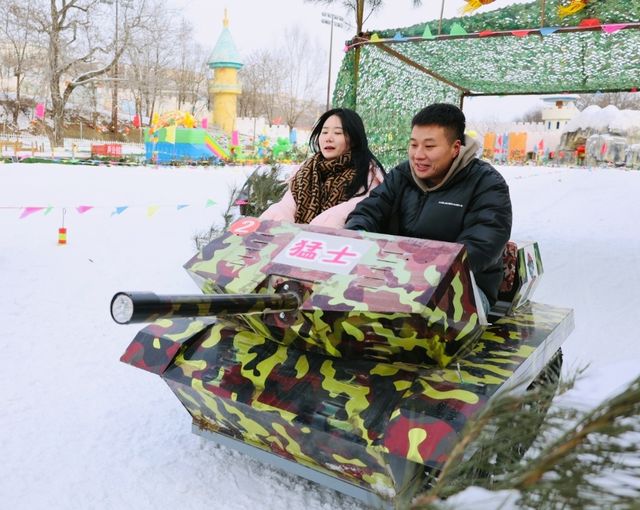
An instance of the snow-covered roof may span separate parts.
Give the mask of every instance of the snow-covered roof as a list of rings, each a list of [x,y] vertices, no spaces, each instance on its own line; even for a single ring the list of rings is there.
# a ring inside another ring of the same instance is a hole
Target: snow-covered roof
[[[577,115],[565,125],[564,132],[574,132],[580,130],[591,129],[597,131],[627,132],[640,130],[640,111],[636,110],[619,110],[615,105],[609,105],[604,108],[594,105],[590,105]]]

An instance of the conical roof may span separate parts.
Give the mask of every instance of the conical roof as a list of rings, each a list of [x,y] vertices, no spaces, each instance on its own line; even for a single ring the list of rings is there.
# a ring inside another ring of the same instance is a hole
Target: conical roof
[[[219,37],[213,50],[208,59],[208,66],[212,68],[229,67],[239,69],[243,66],[242,62],[240,60],[240,55],[236,47],[228,27],[229,21],[226,9],[225,10],[225,16],[223,22],[223,29]]]

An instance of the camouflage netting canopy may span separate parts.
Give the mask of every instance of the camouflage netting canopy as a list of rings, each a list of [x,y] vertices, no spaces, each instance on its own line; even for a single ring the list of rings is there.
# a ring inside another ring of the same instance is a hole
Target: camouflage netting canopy
[[[640,0],[591,0],[585,9],[574,15],[560,18],[557,7],[568,4],[568,0],[538,0],[476,15],[418,24],[410,27],[364,33],[351,41],[336,83],[334,104],[357,109],[365,120],[373,148],[386,165],[397,163],[404,154],[411,116],[422,106],[441,101],[463,104],[464,97],[485,95],[583,93],[634,91],[640,86]],[[359,60],[355,78],[355,59]]]

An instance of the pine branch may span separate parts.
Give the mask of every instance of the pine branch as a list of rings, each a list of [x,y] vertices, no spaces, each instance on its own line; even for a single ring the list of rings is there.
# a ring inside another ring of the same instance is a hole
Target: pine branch
[[[572,407],[556,405],[551,408],[545,419],[544,414],[555,393],[554,384],[546,384],[529,390],[520,395],[506,395],[497,399],[467,427],[449,459],[428,491],[414,500],[413,508],[436,508],[440,500],[472,486],[494,490],[520,491],[519,505],[524,508],[632,508],[640,498],[640,462],[637,445],[640,434],[640,376],[622,392],[588,412],[580,412]],[[559,384],[559,390],[563,392],[573,388],[575,379]]]

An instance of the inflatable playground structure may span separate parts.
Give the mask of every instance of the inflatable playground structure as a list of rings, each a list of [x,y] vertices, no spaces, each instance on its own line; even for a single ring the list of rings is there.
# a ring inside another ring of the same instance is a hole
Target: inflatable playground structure
[[[295,146],[291,141],[285,138],[280,138],[274,143],[264,135],[258,136],[248,151],[243,149],[238,132],[234,131],[230,138],[224,135],[213,133],[206,129],[206,122],[202,122],[201,127],[197,127],[197,121],[190,113],[186,112],[175,111],[153,116],[150,127],[144,131],[145,158],[147,162],[156,164],[201,163],[219,164],[228,161],[252,163],[263,160],[270,157],[277,160],[286,160],[290,157]]]
[[[148,162],[164,164],[182,161],[188,161],[201,162],[206,161],[214,163],[229,160],[229,150],[208,131],[204,127],[198,128],[196,120],[189,112],[167,112],[161,115],[154,114],[149,128],[145,129],[144,135],[145,155]]]

